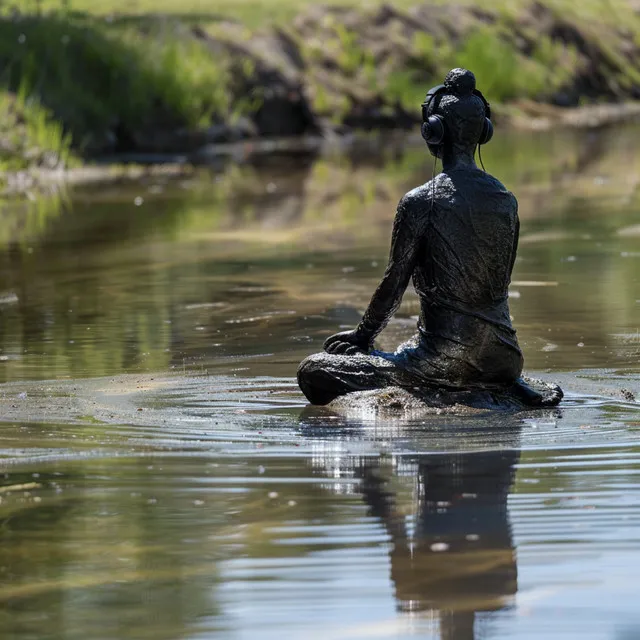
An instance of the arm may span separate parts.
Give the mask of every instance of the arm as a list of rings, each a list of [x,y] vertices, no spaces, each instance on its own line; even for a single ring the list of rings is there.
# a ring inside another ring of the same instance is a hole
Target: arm
[[[513,270],[515,263],[516,259],[519,240],[519,235],[520,225],[519,218],[516,210],[516,218],[514,238],[512,250],[511,260],[508,275],[509,280],[511,279]]]
[[[375,338],[384,328],[401,303],[402,298],[414,270],[419,244],[419,239],[411,213],[408,200],[406,196],[399,203],[394,222],[389,262],[383,277],[358,327],[353,331],[342,332],[330,337],[325,343],[324,348],[328,353],[346,353],[350,354],[370,350]]]

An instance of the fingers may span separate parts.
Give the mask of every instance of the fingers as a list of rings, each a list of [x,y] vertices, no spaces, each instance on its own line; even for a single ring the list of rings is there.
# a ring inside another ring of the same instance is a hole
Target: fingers
[[[362,353],[362,349],[358,347],[347,342],[336,341],[325,347],[325,352],[335,355],[356,355]]]
[[[325,341],[323,345],[323,348],[328,351],[328,349],[334,345],[338,344],[342,342],[343,342],[341,335],[342,334],[335,334],[333,335],[328,337]]]
[[[324,341],[323,348],[326,352],[333,345],[338,341],[332,336],[328,338]]]
[[[333,354],[337,354],[341,352],[339,350],[344,343],[341,342],[336,340],[337,341],[330,342],[329,344],[325,343],[325,351],[328,353]]]

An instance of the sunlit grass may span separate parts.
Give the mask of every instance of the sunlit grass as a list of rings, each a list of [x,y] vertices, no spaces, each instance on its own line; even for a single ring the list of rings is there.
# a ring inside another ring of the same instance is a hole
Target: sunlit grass
[[[36,97],[30,97],[23,85],[16,95],[0,90],[0,138],[2,142],[0,149],[0,171],[20,170],[28,166],[44,166],[51,169],[70,166],[78,162],[71,150],[70,136],[64,132],[62,124],[54,118],[50,111],[41,104]]]
[[[34,10],[38,8],[42,10],[61,9],[85,12],[97,15],[107,15],[115,13],[126,15],[137,15],[153,13],[172,14],[194,19],[210,19],[227,18],[241,21],[251,26],[257,26],[289,20],[302,11],[317,4],[375,9],[386,2],[382,0],[329,0],[319,3],[315,0],[99,0],[19,0],[15,4],[22,9]],[[545,0],[544,4],[553,7],[566,14],[569,19],[574,17],[585,18],[597,17],[607,23],[618,22],[631,13],[630,3],[626,0]],[[510,12],[515,12],[531,4],[530,0],[494,0],[486,4],[477,0],[457,0],[457,4]],[[425,2],[418,0],[394,0],[393,7],[404,10]],[[431,4],[447,4],[448,0],[429,0]]]
[[[0,116],[1,159],[15,166],[32,166],[39,150],[58,154],[61,166],[69,163],[71,146],[81,153],[88,152],[102,143],[101,137],[118,126],[133,135],[148,128],[195,128],[228,118],[233,109],[227,89],[229,74],[225,61],[215,56],[199,41],[176,22],[148,19],[143,30],[132,24],[113,23],[86,16],[72,16],[56,12],[40,16],[30,13],[17,20],[7,15],[0,16]]]
[[[297,42],[307,65],[304,72],[305,90],[315,114],[339,125],[353,109],[354,101],[376,106],[383,115],[393,118],[398,108],[413,114],[427,87],[456,65],[473,68],[486,96],[494,103],[505,103],[525,98],[546,100],[578,74],[579,57],[572,45],[532,33],[530,52],[522,53],[509,34],[525,8],[532,8],[532,0],[495,0],[486,6],[478,0],[456,0],[458,4],[498,13],[497,21],[477,26],[458,41],[418,31],[412,36],[410,60],[392,53],[382,69],[376,60],[371,42],[336,19],[314,40],[295,33],[294,17],[318,5],[310,0],[31,0],[22,0],[13,5],[22,12],[18,17],[7,4],[0,4],[0,117],[0,161],[22,167],[59,159],[58,166],[66,166],[75,156],[90,156],[117,129],[130,136],[161,131],[196,130],[255,110],[255,96],[243,96],[229,89],[236,79],[227,59],[193,34],[196,24],[209,34],[224,39],[225,25],[219,21],[232,19],[246,26],[229,37],[250,40],[252,31],[275,25],[284,26]],[[625,59],[623,48],[612,36],[622,26],[640,42],[640,20],[623,0],[551,0],[542,0],[542,4],[597,45],[603,59],[603,73],[629,95],[630,87],[640,85],[640,72]],[[329,0],[325,5],[352,7],[367,14],[382,6],[382,0]],[[392,7],[402,11],[426,3],[419,0],[395,0]],[[253,59],[246,57],[246,77],[253,75]],[[426,4],[443,5],[447,0],[429,0]],[[600,29],[607,24],[616,24],[616,29]]]

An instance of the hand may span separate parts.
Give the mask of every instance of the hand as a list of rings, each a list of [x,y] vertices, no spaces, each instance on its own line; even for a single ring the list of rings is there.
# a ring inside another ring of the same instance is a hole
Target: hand
[[[363,336],[356,330],[351,330],[338,333],[331,336],[324,342],[324,349],[328,354],[353,355],[361,353],[368,353],[372,345],[370,340]]]

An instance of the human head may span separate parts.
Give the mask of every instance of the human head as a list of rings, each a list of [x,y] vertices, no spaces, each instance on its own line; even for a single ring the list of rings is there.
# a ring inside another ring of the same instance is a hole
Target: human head
[[[492,128],[487,111],[487,105],[476,88],[476,79],[471,71],[457,67],[448,73],[442,86],[433,88],[424,105],[423,118],[425,123],[431,116],[439,116],[444,126],[444,135],[440,144],[430,143],[426,134],[428,129],[423,124],[423,134],[432,154],[441,159],[445,155],[473,154],[477,144],[490,141]]]

